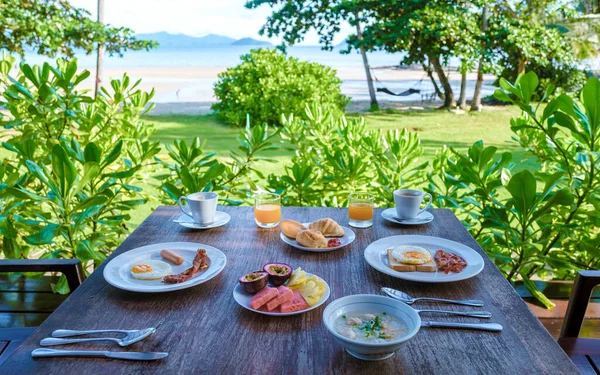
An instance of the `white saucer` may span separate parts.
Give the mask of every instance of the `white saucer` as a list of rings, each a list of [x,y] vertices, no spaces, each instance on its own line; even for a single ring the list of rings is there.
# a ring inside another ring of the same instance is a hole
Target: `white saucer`
[[[186,215],[181,215],[178,219],[173,221],[185,227],[192,229],[207,229],[219,227],[224,225],[228,223],[231,219],[230,215],[224,212],[216,211],[214,220],[211,224],[205,225],[194,222],[192,218]]]
[[[391,222],[404,225],[420,225],[428,223],[433,221],[434,217],[432,213],[425,211],[419,215],[415,218],[411,219],[401,219],[397,217],[396,208],[390,208],[381,212],[381,216],[385,219]]]

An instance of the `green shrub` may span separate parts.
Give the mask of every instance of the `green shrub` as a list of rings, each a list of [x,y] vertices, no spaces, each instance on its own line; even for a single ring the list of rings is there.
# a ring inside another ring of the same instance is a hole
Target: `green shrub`
[[[337,78],[335,70],[317,63],[304,62],[292,57],[288,57],[274,49],[258,49],[241,56],[242,63],[219,74],[219,79],[214,88],[215,95],[218,100],[212,107],[225,121],[235,125],[243,125],[248,114],[254,123],[280,124],[282,114],[300,116],[304,111],[308,103],[316,103],[338,115],[343,113],[343,109],[349,102],[349,98],[342,95],[340,90],[341,80]]]
[[[0,165],[0,251],[6,258],[79,258],[88,269],[101,263],[122,241],[128,233],[129,211],[148,201],[136,184],[147,177],[149,163],[159,150],[158,141],[149,141],[153,127],[139,120],[154,93],[139,92],[126,75],[120,80],[112,80],[110,89],[102,88],[102,94],[94,99],[78,88],[79,84],[89,76],[88,70],[77,74],[77,61],[58,60],[57,65],[32,66],[22,63],[17,77],[7,75],[15,60],[5,56],[0,62],[0,87],[4,87],[0,104],[9,111],[8,115],[0,115],[2,147],[10,152]],[[64,278],[53,289],[63,293],[69,290]]]

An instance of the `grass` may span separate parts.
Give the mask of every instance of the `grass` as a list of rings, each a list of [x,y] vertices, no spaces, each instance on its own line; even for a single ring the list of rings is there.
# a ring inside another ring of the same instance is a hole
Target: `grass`
[[[364,117],[369,127],[380,129],[406,128],[419,134],[424,150],[423,161],[430,161],[444,144],[463,152],[477,140],[483,140],[485,144],[498,147],[499,151],[509,151],[516,154],[517,170],[537,167],[535,160],[526,156],[517,143],[511,140],[510,118],[519,114],[518,107],[489,107],[484,112],[459,114],[438,110],[415,110],[409,111],[389,110],[360,114],[348,114],[348,118]],[[236,138],[240,129],[223,124],[215,115],[192,116],[186,115],[169,115],[167,116],[148,116],[144,119],[155,124],[157,131],[154,137],[163,143],[170,143],[176,139],[184,139],[190,141],[196,136],[206,140],[205,151],[215,151],[219,156],[226,157],[231,149],[237,144]],[[264,165],[267,173],[282,171],[282,163],[289,159],[290,153],[283,150],[278,150],[269,155],[282,162],[274,165]]]

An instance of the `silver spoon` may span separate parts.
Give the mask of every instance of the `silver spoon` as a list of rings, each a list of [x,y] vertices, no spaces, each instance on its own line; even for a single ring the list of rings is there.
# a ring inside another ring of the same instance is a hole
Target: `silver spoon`
[[[417,301],[421,300],[443,302],[461,305],[469,306],[473,306],[480,307],[484,305],[483,301],[477,300],[453,300],[437,298],[430,298],[426,297],[412,298],[407,294],[398,290],[386,287],[382,287],[381,291],[391,297],[405,303],[410,305]]]

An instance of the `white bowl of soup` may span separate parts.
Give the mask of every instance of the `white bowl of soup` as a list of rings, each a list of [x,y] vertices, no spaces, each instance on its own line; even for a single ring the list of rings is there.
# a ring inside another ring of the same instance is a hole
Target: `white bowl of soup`
[[[394,355],[404,342],[408,340],[417,333],[421,325],[421,320],[416,311],[409,306],[399,301],[384,296],[363,294],[365,295],[353,295],[340,298],[329,304],[323,313],[323,322],[336,341],[344,347],[350,355],[360,359],[373,361],[386,359]]]

